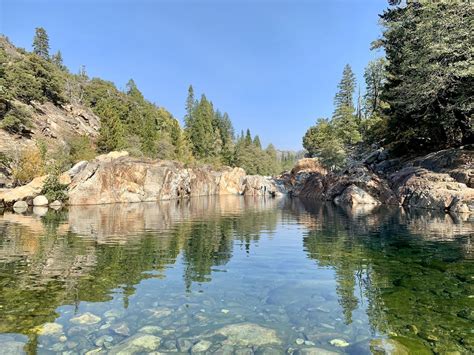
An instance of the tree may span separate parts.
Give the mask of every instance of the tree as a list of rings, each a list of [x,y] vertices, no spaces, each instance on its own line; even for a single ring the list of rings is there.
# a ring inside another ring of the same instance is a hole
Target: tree
[[[196,101],[194,95],[194,90],[191,84],[188,89],[188,95],[185,106],[186,112],[186,114],[184,120],[187,125],[190,124],[193,119],[193,115],[196,108]]]
[[[101,119],[100,123],[99,136],[97,144],[100,151],[103,152],[108,152],[121,149],[125,146],[124,129],[120,118],[119,109],[115,104],[115,102],[109,98],[108,99],[104,99],[99,102],[95,111]]]
[[[35,34],[33,42],[33,52],[44,59],[49,59],[49,38],[45,29],[41,27],[37,27],[35,31]]]
[[[333,123],[338,135],[342,140],[344,144],[349,145],[355,144],[361,140],[361,136],[359,130],[359,126],[356,118],[354,114],[354,109],[353,96],[356,84],[354,75],[350,66],[347,65],[344,67],[342,79],[338,85],[338,91],[335,96],[334,102],[335,108],[333,116]]]
[[[366,85],[366,89],[364,97],[364,112],[367,118],[368,117],[376,113],[380,114],[385,106],[381,98],[383,85],[385,84],[386,80],[386,68],[387,62],[385,58],[380,58],[370,61],[365,69],[364,76],[365,81]]]
[[[378,43],[384,48],[388,62],[387,69],[387,80],[383,87],[383,99],[389,106],[385,113],[389,116],[387,139],[401,149],[414,151],[438,149],[468,143],[474,141],[472,122],[474,111],[473,99],[474,95],[474,78],[472,52],[472,26],[473,8],[472,3],[458,0],[448,2],[408,1],[402,6],[395,6],[385,11],[381,16],[384,28],[383,37]],[[398,5],[398,1],[393,1],[393,5]]]
[[[259,136],[257,135],[256,134],[253,140],[253,145],[259,149],[261,149],[262,148]]]
[[[310,127],[303,138],[303,146],[311,157],[318,157],[325,166],[330,169],[333,170],[341,168],[344,164],[346,159],[346,153],[342,139],[338,135],[338,129],[334,126],[333,122],[326,119],[322,118],[317,120],[317,122],[315,126]]]
[[[59,69],[64,70],[67,68],[64,65],[61,51],[58,50],[52,57],[51,60]]]

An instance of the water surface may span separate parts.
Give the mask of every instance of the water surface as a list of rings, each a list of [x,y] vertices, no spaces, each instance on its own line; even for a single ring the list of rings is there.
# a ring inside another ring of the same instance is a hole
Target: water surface
[[[472,220],[426,211],[409,212],[398,208],[381,207],[370,210],[347,210],[323,203],[311,203],[294,199],[247,198],[230,196],[140,204],[71,207],[68,211],[36,210],[25,215],[6,212],[0,216],[0,340],[4,352],[51,354],[101,353],[114,352],[138,334],[151,334],[160,340],[157,352],[188,353],[207,348],[206,353],[236,354],[321,353],[325,350],[337,353],[364,354],[395,350],[416,353],[474,353],[474,273],[472,240],[474,225]],[[242,342],[243,334],[223,335],[222,328],[243,324],[267,340]]]

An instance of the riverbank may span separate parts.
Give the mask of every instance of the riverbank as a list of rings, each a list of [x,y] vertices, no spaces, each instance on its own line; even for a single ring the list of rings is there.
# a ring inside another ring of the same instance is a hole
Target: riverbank
[[[225,167],[219,170],[214,170],[208,166],[187,167],[180,163],[172,161],[143,159],[131,157],[127,152],[114,152],[97,157],[93,160],[80,162],[59,177],[59,181],[67,188],[67,205],[87,205],[117,203],[147,202],[203,196],[224,195],[278,196],[287,195],[313,200],[331,201],[338,205],[352,208],[357,205],[363,206],[367,209],[383,204],[435,210],[453,213],[474,214],[474,151],[471,146],[457,149],[449,149],[410,159],[390,158],[388,153],[380,149],[355,162],[340,173],[329,172],[319,165],[317,159],[304,159],[299,161],[291,171],[274,178],[255,175],[247,175],[243,169]],[[0,191],[0,204],[7,208],[15,207],[20,212],[31,206],[42,206],[61,207],[62,203],[48,200],[41,196],[46,176],[35,179],[27,185]]]

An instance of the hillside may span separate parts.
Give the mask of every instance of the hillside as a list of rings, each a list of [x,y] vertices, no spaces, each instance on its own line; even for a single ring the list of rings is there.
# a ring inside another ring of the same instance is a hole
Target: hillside
[[[166,109],[148,101],[140,91],[134,81],[130,79],[124,91],[118,90],[114,83],[98,78],[89,78],[84,67],[75,75],[63,64],[61,52],[49,55],[49,39],[45,30],[38,27],[31,52],[15,47],[5,36],[0,36],[0,186],[24,185],[37,176],[56,171],[65,171],[78,161],[91,159],[97,155],[116,150],[128,150],[132,156],[180,161],[186,164],[210,164],[216,167],[224,166],[241,167],[251,174],[272,175],[291,165],[297,157],[291,152],[279,152],[271,145],[263,149],[258,135],[252,135],[249,130],[236,135],[228,113],[221,113],[204,94],[198,99],[194,99],[194,89],[190,86],[186,103],[185,128],[181,127],[178,121]]]

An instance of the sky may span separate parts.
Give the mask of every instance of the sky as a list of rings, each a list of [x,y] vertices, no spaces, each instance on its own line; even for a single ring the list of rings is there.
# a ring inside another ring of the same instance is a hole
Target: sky
[[[8,37],[15,45],[30,50],[35,28],[44,27],[49,33],[51,52],[61,50],[66,65],[74,73],[84,64],[88,75],[112,81],[122,90],[131,77],[147,99],[167,109],[182,122],[188,87],[192,84],[198,97],[203,93],[223,112],[228,112],[237,132],[246,128],[259,135],[263,144],[273,143],[279,149],[298,150],[302,148],[302,136],[318,117],[330,117],[333,110],[333,100],[345,63],[351,64],[363,91],[363,72],[367,62],[382,54],[370,50],[370,43],[381,35],[378,15],[388,6],[386,0],[115,0],[0,0],[0,32]]]

